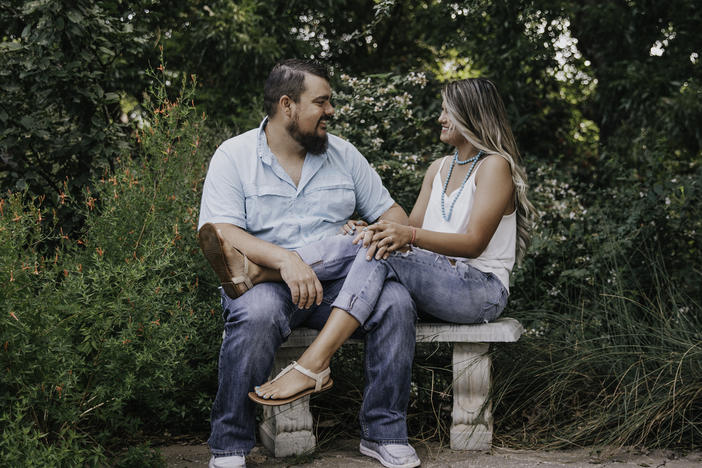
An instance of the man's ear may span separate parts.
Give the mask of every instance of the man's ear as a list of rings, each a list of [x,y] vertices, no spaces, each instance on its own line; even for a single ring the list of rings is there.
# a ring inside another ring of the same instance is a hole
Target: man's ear
[[[288,117],[292,116],[293,107],[295,103],[288,95],[282,95],[279,100],[279,109]]]

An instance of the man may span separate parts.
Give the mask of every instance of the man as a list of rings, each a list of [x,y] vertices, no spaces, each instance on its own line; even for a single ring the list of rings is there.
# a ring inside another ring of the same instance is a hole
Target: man
[[[297,325],[321,329],[330,313],[330,305],[344,280],[320,282],[311,267],[291,250],[327,236],[336,235],[356,209],[368,222],[383,219],[407,224],[407,215],[392,199],[364,157],[348,142],[327,133],[327,122],[334,114],[327,70],[316,62],[288,60],[275,65],[264,86],[264,105],[267,116],[259,127],[224,142],[212,157],[204,186],[199,223],[202,248],[223,283],[222,302],[225,331],[219,360],[219,387],[211,412],[210,467],[244,467],[246,455],[255,445],[255,405],[246,395],[269,378],[275,351]],[[406,415],[415,338],[416,311],[408,293],[398,282],[388,282],[374,311],[363,327],[366,343],[366,386],[360,417],[364,452],[380,460],[386,466],[418,466],[419,460],[407,440]],[[226,264],[228,246],[233,246],[255,264],[278,271],[283,281],[251,284],[245,267],[234,279]],[[204,234],[212,233],[216,226],[216,241]]]

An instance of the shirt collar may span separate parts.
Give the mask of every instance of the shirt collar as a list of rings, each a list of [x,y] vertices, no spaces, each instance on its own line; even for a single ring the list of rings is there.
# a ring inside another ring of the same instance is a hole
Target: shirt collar
[[[267,143],[267,138],[265,132],[265,128],[268,122],[268,116],[265,116],[258,128],[257,139],[257,148],[256,150],[258,158],[268,165],[272,165],[272,153]]]
[[[257,140],[257,157],[267,164],[272,166],[273,154],[267,142],[267,136],[266,138],[265,128],[268,123],[269,117],[265,116],[258,127]],[[327,158],[329,150],[328,147],[326,152],[320,155],[315,155],[315,159],[321,162]]]

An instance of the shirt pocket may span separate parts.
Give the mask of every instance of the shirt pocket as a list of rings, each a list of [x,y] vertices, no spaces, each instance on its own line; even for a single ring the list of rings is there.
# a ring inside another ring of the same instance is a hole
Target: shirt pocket
[[[245,184],[243,188],[244,189],[247,231],[253,234],[280,228],[286,213],[290,205],[292,198],[288,190],[284,187],[272,185],[261,185]]]
[[[305,198],[306,204],[310,209],[318,218],[328,222],[335,223],[345,221],[351,217],[355,211],[356,201],[354,188],[354,184],[346,179],[336,178],[325,178],[325,180],[306,189]]]

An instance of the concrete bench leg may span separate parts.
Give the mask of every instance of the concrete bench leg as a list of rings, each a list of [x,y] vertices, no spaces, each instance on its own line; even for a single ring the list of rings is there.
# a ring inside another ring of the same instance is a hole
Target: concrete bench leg
[[[265,447],[276,457],[282,457],[301,454],[314,450],[316,442],[313,432],[313,419],[309,409],[309,395],[290,404],[278,406],[264,406],[264,421],[259,425],[261,439]],[[306,347],[286,347],[278,350],[275,356],[273,376],[301,355]]]
[[[453,354],[453,402],[452,423],[450,433],[450,445],[453,450],[491,450],[493,420],[489,395],[491,380],[491,360],[488,354],[489,345],[484,343],[454,343]]]

